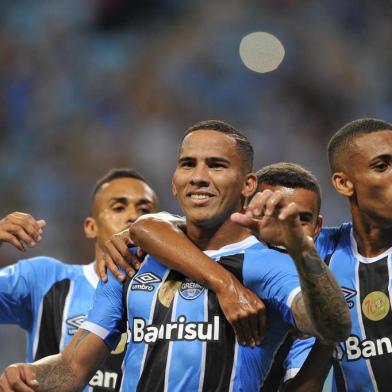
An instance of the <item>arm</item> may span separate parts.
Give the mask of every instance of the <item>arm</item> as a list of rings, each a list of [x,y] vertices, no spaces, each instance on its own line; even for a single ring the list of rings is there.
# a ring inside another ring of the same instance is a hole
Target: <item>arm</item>
[[[129,251],[128,246],[131,240],[151,255],[170,268],[178,271],[214,291],[217,295],[221,308],[227,319],[232,326],[240,342],[244,344],[254,345],[259,343],[265,332],[266,323],[264,303],[251,291],[242,286],[240,282],[227,270],[212,260],[193,244],[176,224],[184,222],[167,219],[167,215],[155,214],[142,216],[130,227],[129,234],[124,237],[124,233],[113,237],[105,246],[105,260],[112,272],[118,276],[121,272],[113,270],[115,262],[125,269],[130,268],[124,260],[135,258]],[[133,265],[137,267],[138,262],[134,260]]]
[[[12,365],[6,368],[0,379],[0,391],[9,392],[13,391],[18,392],[39,392],[44,391],[49,392],[56,391],[71,392],[80,390],[89,380],[110,351],[101,338],[83,329],[79,329],[73,338],[61,354],[49,356],[31,364],[18,364]]]
[[[250,229],[262,240],[270,244],[283,245],[294,261],[299,277],[302,291],[297,294],[292,303],[291,307],[296,324],[299,330],[307,334],[314,335],[324,340],[331,341],[338,341],[346,339],[351,330],[351,320],[347,306],[340,288],[327,266],[321,260],[317,253],[312,239],[305,235],[299,218],[297,205],[293,203],[288,204],[281,192],[267,190],[262,193],[258,193],[251,201],[245,214],[236,213],[232,215],[232,220]]]
[[[322,391],[326,377],[330,368],[330,361],[335,345],[334,343],[325,344],[318,340],[316,342],[312,347],[305,361],[298,372],[293,379],[287,381],[284,385],[283,390],[286,392],[293,392]],[[294,341],[293,345],[297,344],[298,341]]]

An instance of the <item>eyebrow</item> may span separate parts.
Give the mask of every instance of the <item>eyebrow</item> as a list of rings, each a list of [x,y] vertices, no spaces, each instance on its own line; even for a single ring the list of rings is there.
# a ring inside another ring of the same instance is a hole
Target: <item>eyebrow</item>
[[[230,160],[226,158],[222,157],[217,157],[211,156],[213,157],[209,157],[203,158],[207,161],[218,162],[224,162],[228,164],[230,164]],[[180,163],[186,161],[192,161],[197,160],[197,158],[189,156],[185,156],[178,159],[178,163]]]
[[[119,196],[121,197],[112,197],[109,201],[110,204],[113,204],[118,202],[123,204],[127,204],[129,200],[129,198],[124,196]],[[135,204],[136,206],[144,204],[153,204],[153,200],[148,199],[144,198],[142,198],[138,200],[137,201]]]
[[[373,158],[372,158],[370,162],[376,161],[378,159],[387,160],[391,160],[392,156],[392,154],[381,154],[377,156]]]

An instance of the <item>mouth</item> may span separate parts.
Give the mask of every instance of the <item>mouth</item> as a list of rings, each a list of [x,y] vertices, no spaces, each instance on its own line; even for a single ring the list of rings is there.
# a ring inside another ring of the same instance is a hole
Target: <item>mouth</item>
[[[185,195],[192,201],[193,204],[198,205],[203,205],[208,203],[211,199],[215,197],[215,195],[211,193],[207,192],[203,192],[197,191],[199,192],[194,191],[196,192],[189,192]]]

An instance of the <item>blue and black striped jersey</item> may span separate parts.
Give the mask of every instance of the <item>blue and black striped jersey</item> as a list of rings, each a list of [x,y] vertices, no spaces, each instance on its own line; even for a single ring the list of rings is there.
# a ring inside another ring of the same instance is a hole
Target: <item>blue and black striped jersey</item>
[[[333,391],[356,391],[367,392],[391,390],[390,374],[392,367],[392,315],[391,308],[392,262],[391,258],[392,248],[376,257],[368,258],[364,257],[358,253],[357,245],[352,232],[352,223],[347,223],[338,228],[324,229],[318,240],[318,247],[320,254],[329,265],[331,270],[341,287],[350,310],[352,321],[352,330],[348,339],[344,342],[340,342],[335,353],[333,361],[334,377]],[[295,342],[293,350],[297,344],[303,347],[305,342]],[[312,342],[308,342],[307,352],[311,349]]]
[[[238,345],[233,331],[221,311],[215,294],[202,286],[167,268],[151,257],[147,258],[135,276],[124,287],[111,275],[107,284],[98,286],[94,305],[82,327],[100,336],[110,348],[115,347],[121,333],[125,331],[127,321],[131,332],[123,366],[122,391],[258,391],[271,366],[271,361],[277,349],[286,337],[289,326],[295,326],[290,304],[300,290],[298,276],[293,262],[289,256],[268,248],[252,236],[239,243],[228,245],[217,251],[206,251],[205,253],[233,273],[247,287],[254,291],[266,302],[268,311],[268,327],[266,337],[260,346],[253,348]]]
[[[48,257],[37,257],[24,260],[0,270],[0,323],[17,324],[27,332],[27,348],[26,361],[30,362],[46,356],[59,353],[71,339],[75,332],[85,319],[88,311],[92,305],[95,289],[98,283],[98,277],[94,270],[94,264],[84,265],[69,265]],[[115,391],[115,385],[120,386],[121,368],[124,348],[118,350],[119,354],[111,355],[94,376],[84,391]],[[123,339],[124,345],[127,339]]]

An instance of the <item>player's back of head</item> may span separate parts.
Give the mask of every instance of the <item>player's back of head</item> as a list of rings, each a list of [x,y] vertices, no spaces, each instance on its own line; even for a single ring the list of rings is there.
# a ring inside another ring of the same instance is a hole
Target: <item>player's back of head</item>
[[[319,207],[321,206],[321,192],[318,180],[313,174],[312,172],[297,164],[288,162],[278,162],[264,167],[257,172],[258,184],[264,184],[274,186],[279,186],[296,189],[297,188],[302,188],[314,192],[317,196]]]
[[[233,138],[236,142],[236,149],[244,164],[244,168],[248,171],[252,171],[253,166],[254,152],[253,148],[250,142],[246,136],[240,131],[231,125],[223,121],[219,120],[205,120],[197,123],[188,128],[185,132],[181,140],[181,144],[185,137],[191,133],[198,131],[205,130],[209,130],[219,132],[223,134],[227,135]]]
[[[349,156],[349,153],[353,146],[354,139],[359,136],[365,134],[387,130],[392,132],[392,124],[380,119],[372,118],[361,118],[348,123],[341,128],[333,135],[328,144],[328,158],[331,170],[333,172],[342,170],[345,161],[344,158]]]

